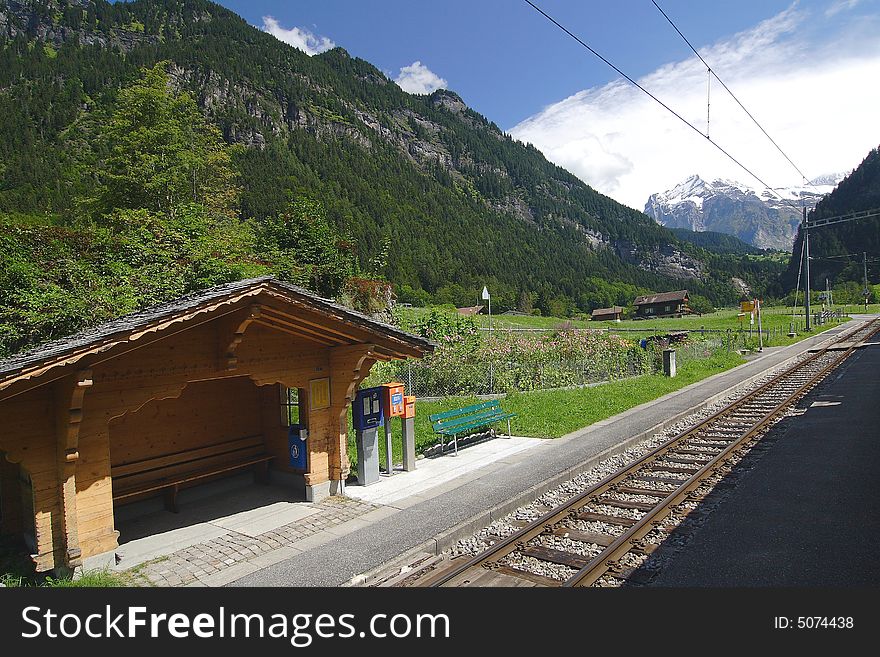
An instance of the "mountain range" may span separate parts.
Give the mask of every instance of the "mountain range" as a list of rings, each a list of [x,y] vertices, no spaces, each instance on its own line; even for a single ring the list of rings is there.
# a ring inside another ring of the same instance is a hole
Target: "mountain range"
[[[208,249],[218,266],[185,272],[173,286],[158,278],[118,292],[125,282],[114,270],[117,258],[129,257],[130,249],[97,256],[94,230],[117,230],[111,214],[89,212],[108,153],[100,136],[122,93],[151,68],[161,64],[174,94],[187,94],[226,142],[236,174],[236,219],[252,233],[267,234],[266,225],[282,224],[295,203],[331,225],[317,232],[326,247],[354,255],[356,278],[388,280],[401,302],[471,305],[485,284],[491,291],[495,306],[557,315],[628,303],[638,294],[684,288],[716,305],[735,302],[741,292],[735,277],[758,289],[772,278],[773,265],[709,251],[677,236],[637,210],[619,204],[545,158],[534,146],[514,140],[449,89],[422,96],[406,93],[376,67],[339,47],[311,57],[248,23],[233,12],[206,0],[137,0],[120,4],[97,0],[0,0],[0,220],[30,236],[27,249],[20,238],[4,256],[31,272],[27,289],[20,274],[0,277],[0,292],[17,302],[0,311],[0,325],[11,327],[74,298],[78,305],[72,315],[45,319],[55,334],[173,294],[226,281],[238,272],[267,273],[305,282],[296,259],[312,257],[302,240],[275,240],[287,250],[284,267],[243,241],[234,267],[221,249]],[[319,283],[321,294],[337,295],[341,274]],[[167,253],[171,266],[190,267],[190,262]],[[205,243],[182,236],[183,247]],[[315,234],[316,219],[304,234]],[[60,253],[45,253],[47,243]],[[72,266],[77,275],[57,267]]]
[[[754,188],[739,182],[720,179],[709,182],[694,174],[667,192],[651,194],[645,206],[645,213],[661,225],[672,228],[682,228],[698,232],[713,231],[732,235],[761,249],[791,250],[804,210],[812,210],[821,198],[832,191],[845,174],[831,174],[815,179],[806,186],[766,189]]]

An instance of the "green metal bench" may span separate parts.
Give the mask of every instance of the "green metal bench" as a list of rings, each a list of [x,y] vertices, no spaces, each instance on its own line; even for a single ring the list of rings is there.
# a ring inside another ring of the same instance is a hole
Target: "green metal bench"
[[[444,449],[444,438],[452,435],[456,454],[457,456],[457,440],[458,436],[471,430],[488,427],[499,421],[506,420],[508,429],[508,438],[511,434],[510,418],[515,417],[515,413],[506,412],[501,408],[500,401],[496,399],[435,414],[429,416],[432,423],[434,432],[441,435],[441,455]]]

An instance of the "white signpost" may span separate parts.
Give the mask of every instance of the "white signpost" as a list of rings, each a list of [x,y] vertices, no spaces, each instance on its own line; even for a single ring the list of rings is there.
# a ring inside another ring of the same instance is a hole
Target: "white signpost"
[[[488,290],[485,285],[482,292],[482,299],[487,301],[488,303],[489,330],[490,334],[492,329],[491,312],[491,298]]]

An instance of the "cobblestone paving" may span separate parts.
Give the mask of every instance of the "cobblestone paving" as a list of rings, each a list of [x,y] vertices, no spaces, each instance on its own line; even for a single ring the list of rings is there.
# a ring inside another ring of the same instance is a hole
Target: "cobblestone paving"
[[[350,498],[334,496],[313,504],[319,511],[298,521],[277,528],[254,537],[232,531],[206,542],[188,547],[161,558],[138,565],[122,573],[132,586],[183,586],[253,558],[283,547],[292,545],[302,539],[359,517],[380,506]]]

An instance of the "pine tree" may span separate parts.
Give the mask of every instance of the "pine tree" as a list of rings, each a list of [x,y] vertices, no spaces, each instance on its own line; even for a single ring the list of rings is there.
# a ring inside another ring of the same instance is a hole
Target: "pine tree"
[[[99,143],[107,156],[98,176],[102,184],[98,200],[98,209],[105,213],[115,208],[130,209],[145,209],[173,216],[179,206],[185,203],[199,203],[216,213],[229,216],[234,214],[239,191],[230,153],[218,128],[207,122],[192,98],[186,93],[176,93],[171,90],[167,70],[168,62],[160,62],[151,68],[142,70],[142,77],[130,86],[121,90],[112,114],[98,136]]]

